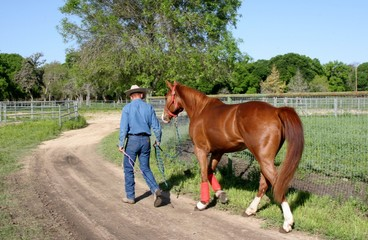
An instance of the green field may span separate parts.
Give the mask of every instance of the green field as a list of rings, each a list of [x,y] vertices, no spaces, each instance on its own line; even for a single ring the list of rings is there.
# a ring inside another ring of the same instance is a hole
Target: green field
[[[341,177],[362,181],[368,183],[368,153],[367,149],[368,143],[368,115],[344,115],[339,117],[329,116],[324,116],[302,117],[305,131],[305,149],[300,167],[304,169],[320,172],[330,176]]]

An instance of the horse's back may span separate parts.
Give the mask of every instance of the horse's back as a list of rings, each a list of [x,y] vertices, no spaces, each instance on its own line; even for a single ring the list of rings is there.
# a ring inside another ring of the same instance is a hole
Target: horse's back
[[[241,121],[245,124],[251,124],[253,123],[258,125],[264,122],[270,124],[274,121],[278,121],[278,116],[279,108],[275,107],[272,105],[266,102],[258,101],[251,101],[239,104],[237,110],[236,115],[237,121]]]
[[[280,133],[281,123],[278,117],[277,108],[265,102],[257,101],[251,101],[246,103],[236,104],[220,104],[208,105],[196,118],[191,119],[190,130],[193,141],[199,145],[211,150],[223,148],[225,152],[228,151],[238,151],[247,148],[247,146],[252,145],[251,141],[256,141],[266,137],[266,135],[270,135],[274,136],[276,132]],[[279,133],[276,137],[281,138]]]

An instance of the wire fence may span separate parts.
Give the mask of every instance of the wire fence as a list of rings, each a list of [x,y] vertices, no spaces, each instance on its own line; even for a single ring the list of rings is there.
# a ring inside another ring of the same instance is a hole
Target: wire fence
[[[262,96],[258,97],[236,96],[231,95],[217,97],[227,104],[231,104],[257,100],[268,102],[277,107],[284,106],[294,107],[302,119],[305,137],[305,150],[292,186],[297,189],[323,195],[327,194],[336,197],[346,198],[355,197],[368,201],[368,94],[342,96],[316,96],[280,97],[276,96],[270,97]],[[255,160],[248,150],[230,154],[224,157],[230,160],[234,173],[246,179],[249,174],[250,169],[259,170]],[[156,110],[157,114],[161,115],[165,102],[165,98],[153,98],[149,100]],[[285,143],[275,161],[277,165],[282,162],[285,154]],[[185,112],[179,117],[182,124],[190,124]]]
[[[79,117],[78,106],[76,102],[72,101],[14,101],[10,102],[0,102],[0,123],[19,122],[52,119],[58,119],[60,127],[64,121]]]

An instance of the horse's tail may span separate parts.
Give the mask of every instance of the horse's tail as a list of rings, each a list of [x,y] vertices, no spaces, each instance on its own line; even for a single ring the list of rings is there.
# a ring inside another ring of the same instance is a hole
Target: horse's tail
[[[297,168],[303,153],[304,145],[304,139],[303,126],[301,121],[298,115],[294,109],[289,107],[281,107],[278,114],[281,121],[283,125],[283,135],[287,143],[287,149],[285,158],[279,170],[277,175],[276,180],[273,186],[273,190],[274,200],[280,204],[286,192]]]

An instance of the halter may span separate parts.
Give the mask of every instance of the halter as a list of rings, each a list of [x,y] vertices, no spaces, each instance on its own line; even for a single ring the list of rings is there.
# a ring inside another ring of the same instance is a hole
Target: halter
[[[175,94],[176,94],[175,90],[177,85],[175,84],[172,89],[171,92],[172,99],[170,105],[167,107],[165,107],[165,111],[172,117],[176,117],[179,115],[177,114],[176,114],[170,111],[169,108],[173,103],[175,108],[174,112],[175,111],[176,111],[178,106],[178,102],[176,101],[175,100]],[[180,110],[179,114],[181,112]]]

